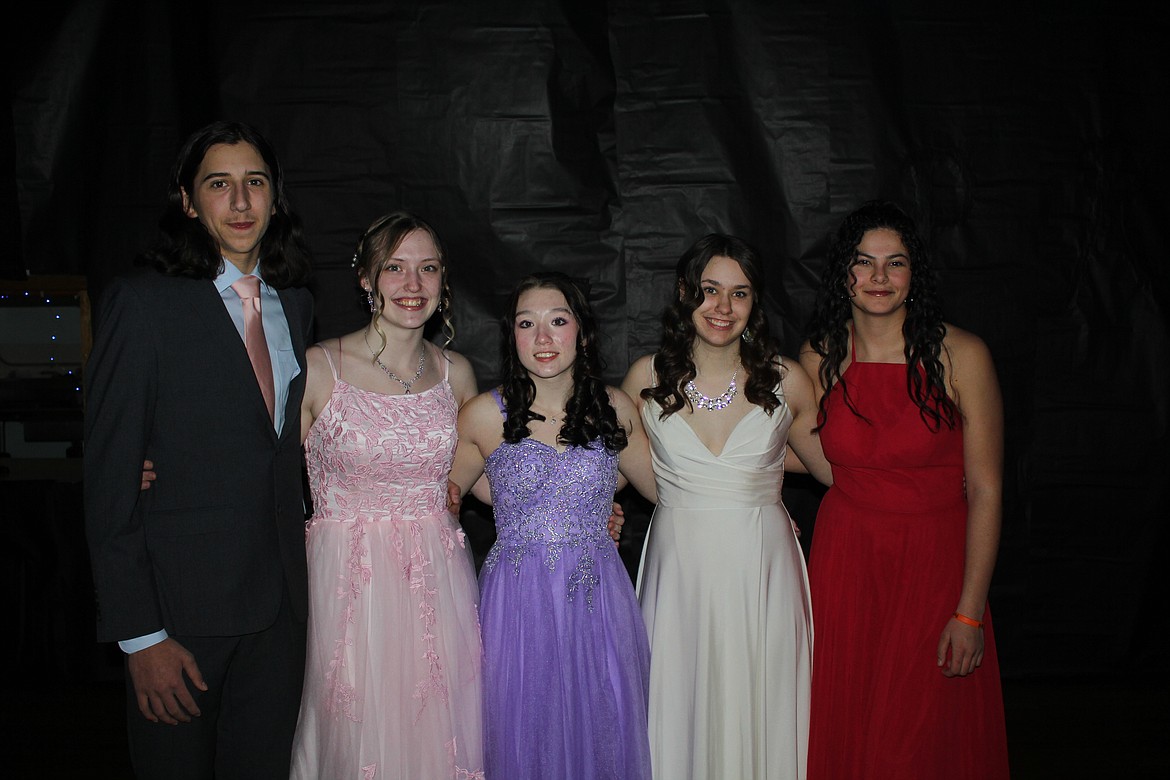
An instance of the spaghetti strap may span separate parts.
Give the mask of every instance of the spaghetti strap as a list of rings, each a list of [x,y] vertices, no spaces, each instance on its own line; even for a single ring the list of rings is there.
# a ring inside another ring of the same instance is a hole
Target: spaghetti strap
[[[433,347],[433,351],[437,351],[443,365],[443,382],[449,382],[449,373],[451,361],[445,353],[445,350],[439,350],[434,344],[429,345]]]
[[[333,376],[334,382],[339,381],[339,375],[338,368],[335,364],[329,348],[323,343],[316,345],[319,346],[325,355]],[[341,351],[340,339],[337,340],[338,346],[339,356],[338,365],[340,362],[340,349]]]
[[[502,416],[507,417],[507,411],[498,388],[494,388],[490,391],[493,398],[494,398]]]

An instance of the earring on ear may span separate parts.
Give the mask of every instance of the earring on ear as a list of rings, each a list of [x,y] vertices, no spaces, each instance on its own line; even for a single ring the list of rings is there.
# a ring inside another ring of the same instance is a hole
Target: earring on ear
[[[746,328],[741,335],[742,340],[746,343],[751,343],[753,339],[750,329]]]
[[[367,303],[371,314],[376,313],[376,305],[371,291],[367,291]]]

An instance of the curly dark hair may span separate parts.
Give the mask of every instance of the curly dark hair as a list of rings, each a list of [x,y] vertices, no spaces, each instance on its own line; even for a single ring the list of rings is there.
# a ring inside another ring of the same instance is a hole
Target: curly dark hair
[[[931,431],[937,431],[942,424],[953,429],[956,424],[956,406],[946,393],[943,367],[940,357],[945,331],[930,254],[912,218],[895,203],[875,200],[863,204],[843,220],[831,244],[808,329],[810,346],[820,356],[819,379],[822,387],[828,389],[839,383],[848,409],[865,420],[853,403],[840,368],[849,351],[852,306],[848,290],[856,280],[853,270],[858,247],[867,231],[885,228],[897,233],[909,255],[911,274],[910,292],[905,305],[906,317],[902,327],[907,365],[907,392],[920,409],[920,415]],[[828,391],[820,401],[817,431],[826,423]]]
[[[683,253],[676,267],[679,296],[667,306],[663,314],[663,335],[660,349],[653,359],[657,384],[642,391],[642,398],[658,402],[663,419],[690,404],[681,388],[697,375],[692,352],[696,331],[693,320],[694,311],[704,302],[702,276],[709,262],[715,257],[727,257],[739,264],[752,289],[753,304],[746,331],[739,348],[741,362],[749,374],[743,393],[748,401],[761,407],[770,415],[780,404],[775,391],[782,377],[778,346],[772,335],[762,302],[765,288],[763,265],[756,250],[739,237],[713,233],[702,237]]]
[[[558,290],[564,297],[578,325],[577,356],[572,368],[573,392],[566,405],[564,422],[558,434],[558,441],[565,445],[588,447],[598,437],[609,451],[617,452],[628,446],[627,433],[619,424],[602,377],[603,364],[597,349],[598,330],[595,317],[586,297],[577,284],[565,274],[557,272],[541,272],[524,277],[509,297],[503,326],[501,395],[505,406],[504,439],[512,444],[530,436],[529,421],[546,419],[530,410],[535,397],[535,385],[519,358],[514,325],[519,300],[524,293],[536,289]]]
[[[444,247],[435,229],[422,218],[408,211],[398,210],[375,219],[358,240],[353,262],[359,281],[363,278],[370,282],[375,308],[370,314],[374,329],[381,337],[381,344],[374,357],[380,356],[386,345],[386,337],[378,325],[378,319],[385,307],[385,302],[377,291],[379,278],[389,257],[395,252],[406,237],[415,231],[423,231],[432,239],[442,265],[442,278],[439,307],[439,313],[444,341],[443,350],[447,349],[454,340],[455,334],[452,291],[448,281],[448,261]],[[366,293],[362,290],[363,300]]]
[[[164,274],[200,279],[215,279],[223,269],[222,255],[214,239],[200,220],[189,217],[184,206],[183,192],[192,193],[195,188],[195,177],[209,149],[216,144],[233,145],[243,143],[253,146],[265,162],[271,177],[275,211],[261,242],[258,266],[265,282],[276,288],[303,286],[309,280],[312,264],[311,255],[302,233],[301,221],[292,210],[285,193],[283,172],[272,146],[257,129],[241,122],[217,121],[198,130],[189,136],[183,145],[172,168],[167,190],[167,205],[159,222],[159,235],[154,245],[145,252],[142,259]]]

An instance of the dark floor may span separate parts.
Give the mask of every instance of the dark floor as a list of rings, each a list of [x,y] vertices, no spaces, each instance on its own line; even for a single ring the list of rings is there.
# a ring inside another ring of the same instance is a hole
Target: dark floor
[[[1164,746],[1170,731],[1170,709],[1167,705],[1168,685],[1151,686],[1112,681],[1005,681],[1004,688],[1010,752],[1015,780],[1075,780],[1079,778],[1122,778],[1129,780],[1170,777],[1170,754]],[[16,747],[5,777],[28,778],[128,778],[121,684],[116,680],[78,684],[64,691],[51,684],[33,689],[21,683],[5,697],[2,727],[6,744]]]

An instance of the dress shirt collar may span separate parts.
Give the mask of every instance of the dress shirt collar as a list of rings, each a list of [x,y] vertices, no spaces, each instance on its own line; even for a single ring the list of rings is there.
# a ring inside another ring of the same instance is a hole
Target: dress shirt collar
[[[224,258],[222,265],[223,269],[214,281],[215,286],[218,292],[222,295],[234,283],[245,275],[231,262]],[[259,263],[251,274],[254,275],[261,280],[261,290],[262,294],[270,294],[271,291],[261,274]]]

